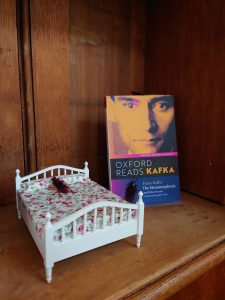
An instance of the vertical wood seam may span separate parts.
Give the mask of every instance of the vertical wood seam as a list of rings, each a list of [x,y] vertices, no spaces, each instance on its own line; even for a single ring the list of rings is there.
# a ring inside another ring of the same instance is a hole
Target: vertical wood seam
[[[37,165],[37,155],[35,121],[34,103],[33,82],[32,53],[31,36],[30,8],[30,0],[16,0],[17,22],[18,49],[19,69],[20,90],[21,104],[22,125],[23,135],[24,163],[25,174],[36,171]]]

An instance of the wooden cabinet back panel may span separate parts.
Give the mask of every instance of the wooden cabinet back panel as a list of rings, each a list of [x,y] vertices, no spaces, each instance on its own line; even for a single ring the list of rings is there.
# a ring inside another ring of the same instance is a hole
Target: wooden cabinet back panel
[[[214,1],[181,1],[177,0],[165,1],[150,1],[148,9],[148,21],[145,81],[145,93],[174,94],[175,96],[178,142],[180,157],[180,164],[181,184],[182,188],[188,191],[222,203],[224,199],[224,155],[225,151],[224,134],[224,122],[223,118],[225,87],[224,81],[225,75],[224,63],[225,59],[225,37],[224,33],[225,23],[225,10],[224,1],[220,0]]]
[[[12,0],[6,1],[0,1],[0,26],[1,30],[0,37],[0,103],[1,107],[0,130],[0,205],[4,205],[9,203],[12,201],[12,197],[15,193],[14,185],[15,169],[19,168],[23,171],[24,165],[23,152],[22,126],[20,92],[19,80],[18,57],[17,35],[16,24],[16,1]]]

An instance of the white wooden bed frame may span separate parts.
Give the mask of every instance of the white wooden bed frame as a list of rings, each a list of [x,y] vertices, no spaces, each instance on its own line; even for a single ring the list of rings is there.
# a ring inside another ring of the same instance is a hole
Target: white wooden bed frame
[[[80,169],[62,165],[57,165],[46,168],[42,170],[20,178],[20,170],[16,169],[16,201],[18,216],[19,219],[23,218],[41,254],[44,260],[44,264],[46,273],[46,279],[49,284],[52,279],[52,270],[54,263],[67,258],[107,244],[133,235],[137,235],[137,247],[140,248],[141,238],[143,233],[144,215],[144,204],[142,199],[143,193],[139,191],[139,201],[135,204],[127,204],[105,201],[103,200],[85,207],[60,221],[51,224],[51,215],[48,211],[45,218],[46,220],[44,231],[41,237],[38,233],[19,199],[17,190],[22,188],[21,187],[22,182],[27,181],[36,180],[47,176],[47,171],[52,176],[68,175],[77,173],[82,174],[85,178],[89,177],[88,163],[86,161],[84,169]],[[76,220],[83,216],[84,223],[84,229],[82,234],[77,234],[75,233],[71,239],[65,239],[64,230],[65,227],[73,221],[75,227]],[[94,223],[92,231],[86,231],[87,212],[94,211]],[[103,224],[102,228],[96,228],[97,208],[103,208]],[[110,226],[106,226],[106,208],[111,207],[111,214],[112,221]],[[60,229],[61,230],[62,240],[57,242],[53,241],[54,232]],[[120,220],[119,224],[114,222],[115,218],[115,209],[120,208]],[[128,209],[128,216],[127,220],[122,220],[123,209]],[[134,209],[136,212],[136,217],[132,218],[131,214]]]

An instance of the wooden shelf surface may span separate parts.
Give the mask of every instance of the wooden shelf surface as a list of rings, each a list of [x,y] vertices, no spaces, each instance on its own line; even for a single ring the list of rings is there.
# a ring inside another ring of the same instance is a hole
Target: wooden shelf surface
[[[225,207],[182,192],[182,204],[177,205],[149,208],[145,208],[145,225],[141,248],[137,249],[135,245],[135,236],[99,248],[60,262],[56,263],[53,269],[53,281],[50,285],[45,282],[44,268],[42,258],[23,221],[17,219],[15,206],[0,207],[0,293],[4,299],[52,299],[112,299],[128,298],[133,299],[141,299],[148,295],[148,299],[163,299],[195,279],[208,269],[219,263],[225,259]]]

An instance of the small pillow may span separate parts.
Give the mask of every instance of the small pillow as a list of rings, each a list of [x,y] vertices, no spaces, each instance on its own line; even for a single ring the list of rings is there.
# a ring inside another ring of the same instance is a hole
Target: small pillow
[[[67,175],[59,177],[62,179],[62,180],[68,184],[75,184],[73,183],[84,181],[85,177],[84,179],[84,175],[72,174],[71,175]]]
[[[72,174],[70,175],[66,175],[61,177],[61,180],[62,178],[64,182],[68,184],[73,184],[79,180],[79,178],[78,174]]]
[[[52,185],[52,183],[50,179],[48,178],[45,178],[37,180],[32,180],[24,183],[25,187],[25,189],[27,192],[31,192],[46,188],[47,188]]]

